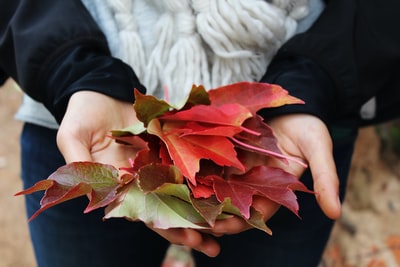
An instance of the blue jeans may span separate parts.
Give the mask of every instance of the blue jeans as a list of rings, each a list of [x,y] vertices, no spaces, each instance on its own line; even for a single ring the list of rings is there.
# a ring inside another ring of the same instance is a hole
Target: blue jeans
[[[31,236],[35,253],[39,267],[67,267],[94,266],[98,267],[147,266],[160,266],[169,243],[147,228],[142,222],[129,222],[123,219],[112,219],[102,222],[103,210],[97,210],[87,214],[82,213],[88,202],[86,198],[80,198],[51,208],[41,214],[29,224]],[[286,209],[282,208],[267,223],[273,231],[273,237],[258,230],[251,230],[237,235],[225,236],[218,239],[222,247],[221,254],[215,258],[210,258],[194,251],[195,260],[198,267],[227,266],[277,266],[281,267],[290,266],[312,267],[318,265],[330,234],[333,222],[322,213],[312,194],[297,193],[300,206],[300,219]],[[22,175],[25,189],[38,181],[46,178],[59,167],[65,163],[55,144],[56,131],[32,125],[26,124],[21,135]],[[334,139],[334,151],[338,172],[341,179],[341,197],[344,197],[345,187],[356,135],[355,131],[342,137]],[[32,215],[40,206],[39,202],[44,192],[39,192],[25,197],[28,216]],[[309,171],[301,179],[308,187],[312,189],[312,181]]]
[[[160,266],[169,243],[149,229],[142,223],[135,223],[122,219],[113,219],[102,221],[104,214],[102,208],[83,215],[83,211],[89,202],[85,196],[51,208],[45,211],[29,223],[30,232],[36,258],[39,267],[93,267],[146,266]],[[26,189],[38,181],[46,178],[59,167],[66,164],[56,145],[56,131],[25,123],[21,137],[21,150],[22,156],[21,160],[23,184]],[[26,196],[26,205],[28,217],[40,208],[40,200],[43,195],[43,191]]]

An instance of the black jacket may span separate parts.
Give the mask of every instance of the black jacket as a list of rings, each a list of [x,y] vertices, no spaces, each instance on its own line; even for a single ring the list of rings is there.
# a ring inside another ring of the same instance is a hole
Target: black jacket
[[[261,81],[280,84],[294,95],[306,101],[306,105],[292,105],[261,112],[265,117],[294,112],[302,112],[316,115],[329,124],[338,122],[355,126],[374,123],[393,118],[400,114],[400,67],[400,33],[395,29],[400,23],[400,0],[377,1],[373,0],[332,0],[327,3],[326,9],[310,30],[289,40],[279,51]],[[131,68],[119,60],[111,57],[104,35],[79,0],[43,0],[39,2],[31,0],[2,0],[0,12],[0,81],[9,76],[13,77],[27,94],[44,104],[57,119],[61,122],[70,94],[80,90],[94,90],[122,100],[133,101],[133,87],[145,91]],[[377,118],[368,121],[362,120],[359,114],[360,107],[369,99],[375,96],[378,102]]]
[[[80,0],[42,0],[38,1],[28,0],[2,0],[0,4],[0,77],[12,77],[26,93],[36,100],[43,103],[54,116],[60,122],[65,112],[69,97],[75,92],[82,90],[90,90],[97,91],[122,100],[133,102],[133,96],[134,88],[139,88],[144,94],[145,90],[130,67],[121,61],[111,57],[105,37],[83,5]]]
[[[319,18],[309,30],[292,38],[280,49],[263,80],[280,84],[292,93],[306,101],[306,105],[287,106],[264,114],[271,116],[282,113],[303,112],[314,114],[327,122],[351,126],[369,125],[398,117],[400,113],[400,32],[395,25],[400,25],[400,1],[396,0],[377,1],[373,0],[330,0]],[[369,120],[361,119],[360,114],[360,109],[363,104],[372,97],[376,97],[377,104],[376,117]]]

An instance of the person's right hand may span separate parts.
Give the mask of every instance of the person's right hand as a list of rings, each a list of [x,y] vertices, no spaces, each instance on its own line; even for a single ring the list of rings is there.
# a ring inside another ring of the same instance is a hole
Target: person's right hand
[[[109,137],[111,130],[120,129],[124,128],[132,124],[134,120],[134,115],[132,103],[124,102],[115,99],[100,93],[92,91],[80,91],[73,94],[70,99],[66,111],[59,128],[57,135],[57,142],[59,149],[67,163],[79,161],[90,161],[113,165],[117,168],[129,166],[129,158],[133,158],[137,151],[128,146],[122,146]]]
[[[122,129],[132,124],[135,121],[133,108],[131,103],[123,102],[99,93],[90,91],[81,91],[72,95],[69,101],[66,113],[58,130],[57,141],[59,148],[67,163],[79,161],[94,161],[112,165],[116,167],[129,167],[128,159],[134,157],[138,150],[118,144],[113,140],[107,136],[110,130],[117,129]],[[147,226],[173,244],[185,245],[201,252],[209,256],[216,256],[219,252],[220,248],[217,242],[209,235],[193,229],[157,229]]]

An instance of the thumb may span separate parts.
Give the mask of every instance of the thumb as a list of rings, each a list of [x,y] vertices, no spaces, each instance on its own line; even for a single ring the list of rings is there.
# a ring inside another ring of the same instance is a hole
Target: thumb
[[[83,139],[75,138],[73,133],[71,133],[62,126],[57,133],[57,144],[61,153],[65,159],[66,163],[69,163],[79,161],[92,161],[92,156],[88,144],[82,142]]]

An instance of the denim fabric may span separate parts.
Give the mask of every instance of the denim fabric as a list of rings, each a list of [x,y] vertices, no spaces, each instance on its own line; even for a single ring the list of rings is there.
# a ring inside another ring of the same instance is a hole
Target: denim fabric
[[[41,214],[29,224],[33,243],[39,267],[48,267],[113,266],[117,267],[128,266],[160,266],[168,243],[148,229],[141,223],[134,223],[119,219],[113,219],[102,222],[103,211],[99,210],[86,214],[82,213],[88,202],[86,198],[81,198],[51,208]],[[237,235],[225,236],[218,239],[222,247],[221,254],[215,258],[209,258],[199,253],[193,253],[198,267],[248,266],[289,267],[293,266],[308,267],[317,266],[329,237],[333,222],[324,215],[317,204],[314,195],[305,193],[297,193],[300,207],[301,220],[285,208],[281,208],[266,224],[274,231],[272,237],[258,230],[251,230]],[[22,158],[22,175],[25,189],[39,180],[47,178],[54,170],[65,163],[55,144],[56,131],[29,124],[25,124],[21,138]],[[334,139],[334,153],[341,182],[341,196],[343,200],[354,143],[356,136],[356,131]],[[39,208],[39,201],[43,194],[39,192],[26,197],[27,211],[29,217]],[[312,179],[308,171],[301,179],[312,190]]]
[[[130,222],[124,219],[111,219],[103,222],[104,211],[100,209],[84,215],[83,211],[89,202],[85,196],[53,207],[45,211],[29,223],[30,232],[36,258],[39,267],[83,267],[156,266],[160,266],[168,245],[166,241],[150,230],[144,224]],[[65,164],[63,159],[56,146],[56,131],[26,123],[21,136],[21,153],[22,175],[24,188],[30,187],[39,180],[45,179],[59,167]],[[44,192],[39,192],[34,194],[26,196],[26,202],[27,212],[29,217],[40,208],[39,202]]]

